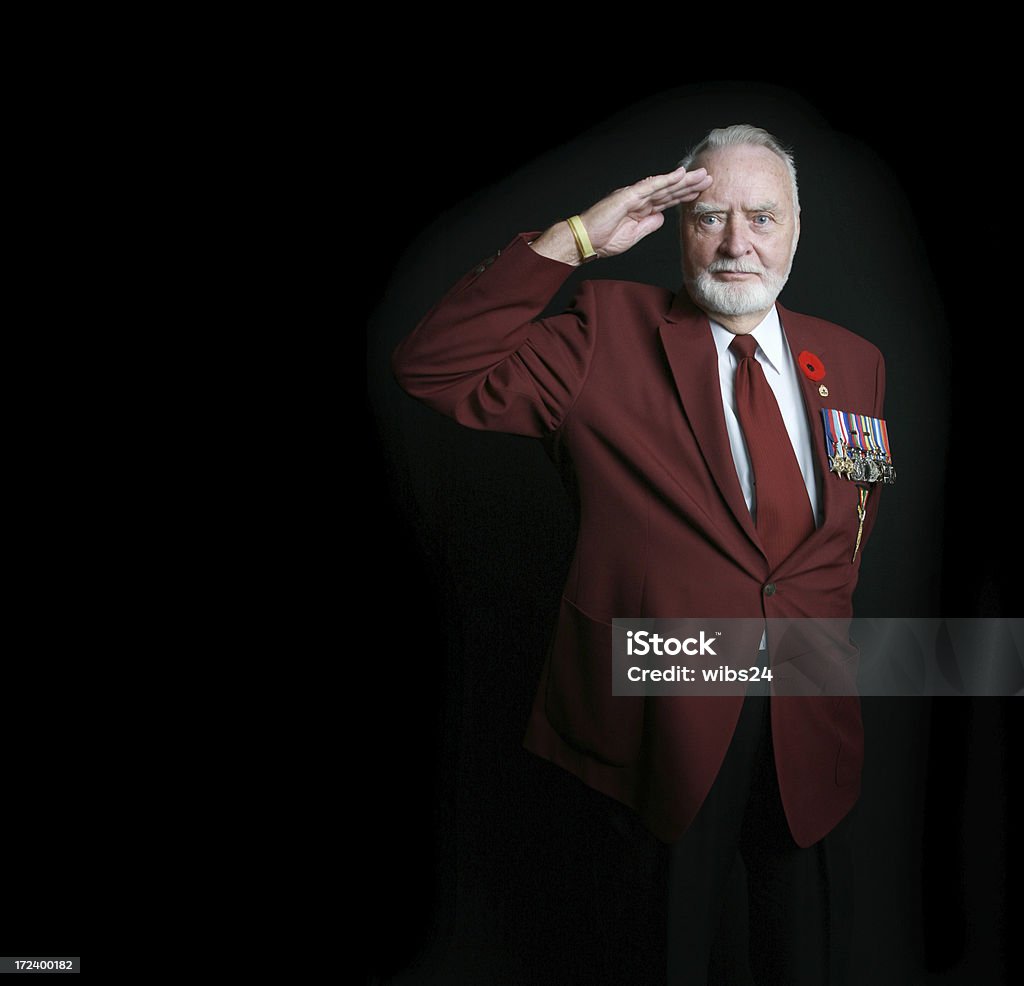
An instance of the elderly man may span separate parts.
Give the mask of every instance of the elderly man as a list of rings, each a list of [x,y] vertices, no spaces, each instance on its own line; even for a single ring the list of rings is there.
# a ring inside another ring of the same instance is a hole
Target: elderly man
[[[745,873],[750,907],[750,966],[756,982],[792,985],[840,982],[845,951],[842,890],[849,878],[847,815],[859,796],[863,737],[857,697],[771,695],[634,697],[612,694],[612,620],[624,617],[849,618],[861,558],[877,512],[880,468],[837,470],[835,462],[854,462],[865,450],[840,445],[828,422],[856,414],[881,434],[885,366],[876,347],[835,324],[786,310],[776,300],[788,276],[801,233],[794,160],[771,134],[739,124],[711,132],[675,171],[637,181],[541,233],[524,233],[464,277],[394,352],[394,371],[406,391],[466,426],[541,437],[578,504],[579,530],[559,617],[527,730],[526,747],[639,813],[649,830],[671,846],[668,943],[669,983],[707,983],[711,948],[728,889]],[[584,280],[566,313],[539,317],[575,267],[620,254],[663,225],[665,211],[679,205],[684,292],[613,280]],[[738,958],[729,981],[749,975]]]

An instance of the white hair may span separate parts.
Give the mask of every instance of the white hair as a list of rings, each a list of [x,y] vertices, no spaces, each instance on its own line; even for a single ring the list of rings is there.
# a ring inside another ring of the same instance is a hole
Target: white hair
[[[733,146],[753,146],[764,147],[778,156],[785,164],[791,180],[793,202],[795,211],[799,211],[798,189],[796,168],[792,152],[781,143],[775,136],[763,129],[747,124],[737,124],[722,128],[711,130],[679,163],[689,171],[694,162],[707,153],[721,148]]]

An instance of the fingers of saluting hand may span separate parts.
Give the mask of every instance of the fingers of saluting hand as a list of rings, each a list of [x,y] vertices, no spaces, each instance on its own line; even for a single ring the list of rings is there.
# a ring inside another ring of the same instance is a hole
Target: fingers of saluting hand
[[[660,212],[668,209],[684,201],[691,201],[712,184],[713,179],[703,167],[689,172],[681,167],[670,173],[648,177],[630,186],[630,190],[639,196],[645,205],[653,210]]]

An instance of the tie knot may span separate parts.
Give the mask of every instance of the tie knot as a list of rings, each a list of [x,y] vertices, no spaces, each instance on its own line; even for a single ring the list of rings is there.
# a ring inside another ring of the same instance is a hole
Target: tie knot
[[[732,352],[736,355],[738,360],[749,358],[753,358],[758,344],[751,334],[744,335],[735,335],[729,347]]]

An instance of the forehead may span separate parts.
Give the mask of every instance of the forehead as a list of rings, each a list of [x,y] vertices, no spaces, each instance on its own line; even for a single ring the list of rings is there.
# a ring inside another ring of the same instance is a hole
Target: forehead
[[[719,204],[739,209],[758,206],[770,202],[792,209],[792,185],[788,170],[782,159],[772,151],[763,147],[743,145],[716,149],[701,155],[693,166],[705,167],[713,179],[712,187],[701,193],[697,201]]]

